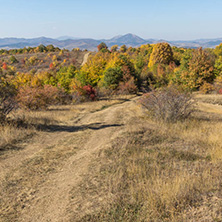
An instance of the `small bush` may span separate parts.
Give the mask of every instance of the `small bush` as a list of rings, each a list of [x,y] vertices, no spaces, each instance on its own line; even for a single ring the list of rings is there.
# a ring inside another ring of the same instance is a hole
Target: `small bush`
[[[208,94],[214,91],[214,86],[212,84],[205,82],[200,88],[200,92],[205,93],[203,94]]]
[[[73,101],[74,103],[78,103],[86,101],[92,101],[96,100],[97,96],[97,92],[96,91],[91,85],[87,85],[82,87],[83,86],[77,86],[76,84],[74,91],[73,89],[72,98],[73,96]]]
[[[143,106],[148,110],[151,116],[158,120],[160,120],[168,122],[175,122],[179,120],[183,120],[189,117],[192,112],[194,111],[193,102],[190,94],[183,92],[180,91],[171,87],[172,88],[166,88],[158,90],[156,90],[144,95],[142,99],[140,101]]]
[[[87,98],[93,101],[96,99],[96,90],[90,85],[86,85],[88,86],[83,86],[82,90],[82,94]]]
[[[17,100],[19,104],[20,107],[25,109],[32,110],[46,109],[49,105],[54,105],[60,103],[61,103],[62,98],[64,97],[64,93],[59,89],[56,87],[50,85],[46,85],[43,87],[39,86],[35,87],[25,86],[27,87],[20,88],[17,96]]]
[[[10,59],[11,64],[18,63],[18,61],[15,56],[11,56]]]
[[[135,86],[135,81],[133,77],[132,77],[126,82],[120,82],[119,85],[118,90],[118,94],[133,94],[137,93],[138,89],[136,85]]]
[[[28,62],[32,65],[36,64],[38,61],[38,60],[37,56],[33,56],[29,58]]]

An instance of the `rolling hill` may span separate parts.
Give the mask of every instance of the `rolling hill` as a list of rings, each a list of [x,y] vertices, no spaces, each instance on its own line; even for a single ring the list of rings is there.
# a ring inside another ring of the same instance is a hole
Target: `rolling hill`
[[[191,48],[196,48],[200,47],[207,48],[214,48],[222,42],[222,38],[208,39],[202,39],[187,41],[181,41],[183,40],[175,41],[171,41],[155,39],[144,39],[136,35],[128,33],[129,34],[117,36],[110,39],[102,39],[98,40],[89,38],[83,38],[81,39],[67,36],[63,36],[56,39],[44,37],[34,38],[29,39],[23,38],[0,38],[0,48],[10,49],[14,48],[35,47],[41,44],[46,45],[52,44],[57,47],[62,48],[68,49],[70,50],[74,48],[79,48],[83,50],[86,49],[91,51],[95,51],[98,44],[104,42],[110,47],[114,45],[121,45],[125,44],[127,46],[137,47],[143,44],[149,44],[161,42],[168,42],[173,46]]]

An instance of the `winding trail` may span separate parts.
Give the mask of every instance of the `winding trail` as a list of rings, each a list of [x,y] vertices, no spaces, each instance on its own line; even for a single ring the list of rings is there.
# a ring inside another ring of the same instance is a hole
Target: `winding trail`
[[[84,175],[88,172],[89,166],[94,160],[96,155],[102,150],[109,146],[113,140],[128,129],[131,119],[141,111],[135,103],[136,98],[127,101],[94,112],[81,114],[77,119],[63,123],[60,128],[53,129],[49,132],[42,132],[35,138],[22,144],[23,148],[12,156],[0,161],[0,174],[1,178],[0,187],[0,221],[5,222],[9,221],[40,222],[64,222],[73,221],[73,214],[78,215],[78,204],[86,207],[82,209],[87,209],[87,199],[82,202],[83,198],[79,196],[78,189],[83,182]]]
[[[90,55],[90,52],[89,52],[85,54],[83,58],[83,61],[81,65],[82,66],[87,63],[89,55]]]

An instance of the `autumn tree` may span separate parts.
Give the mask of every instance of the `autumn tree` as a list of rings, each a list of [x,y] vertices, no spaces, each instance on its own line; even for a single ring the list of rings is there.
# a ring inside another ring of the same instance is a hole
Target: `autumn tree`
[[[111,52],[116,52],[118,48],[118,45],[113,45],[111,48]]]
[[[222,43],[216,47],[214,51],[214,53],[218,56],[222,56]]]
[[[37,47],[37,48],[39,52],[43,52],[46,51],[46,47],[42,44]]]
[[[119,55],[118,57],[114,57],[112,62],[112,59],[104,73],[104,85],[112,89],[116,89],[118,88],[120,92],[128,93],[135,92],[135,89],[137,89],[137,85],[138,81],[136,72],[133,64],[130,60],[129,56],[123,55]]]
[[[214,67],[215,63],[215,57],[209,52],[201,48],[194,50],[191,50],[187,53],[185,55],[186,59],[182,59],[182,63],[180,69],[174,73],[181,84],[186,88],[190,89],[191,90],[196,90],[200,88],[204,83],[212,83],[215,77]]]
[[[61,67],[59,71],[57,72],[56,77],[56,78],[58,82],[58,86],[62,87],[66,92],[68,92],[70,88],[70,85],[72,80],[75,76],[76,72],[76,67],[71,65],[68,67]]]
[[[83,85],[87,84],[88,85],[96,86],[97,84],[101,79],[103,77],[104,71],[106,68],[106,66],[112,54],[108,52],[104,53],[100,53],[100,52],[94,56],[90,56],[86,64],[83,65],[80,70],[76,75],[76,77],[82,84]]]
[[[192,80],[194,81],[195,85],[197,88],[203,84],[205,82],[212,82],[214,78],[214,68],[215,58],[209,53],[201,48],[197,49],[192,55],[192,57],[189,63],[189,71],[191,79]]]
[[[123,53],[127,51],[127,49],[126,45],[122,45],[119,50],[119,51]]]
[[[55,51],[55,47],[51,44],[51,45],[46,46],[46,50],[49,52],[54,52]]]
[[[173,54],[171,46],[167,43],[158,43],[154,45],[152,53],[151,53],[149,62],[148,66],[151,67],[156,64],[163,64],[168,65],[172,60],[173,62]]]
[[[97,47],[98,51],[101,51],[103,49],[108,49],[107,45],[103,42],[101,42]]]

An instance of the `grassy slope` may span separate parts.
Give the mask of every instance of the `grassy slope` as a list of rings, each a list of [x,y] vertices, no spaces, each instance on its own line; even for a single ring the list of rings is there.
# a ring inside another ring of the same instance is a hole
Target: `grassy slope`
[[[69,52],[65,52],[61,55],[60,52],[37,53],[28,53],[13,55],[16,59],[17,59],[18,63],[11,64],[11,63],[10,59],[11,55],[0,55],[0,62],[6,62],[7,64],[12,66],[16,68],[16,71],[21,72],[28,72],[33,69],[40,71],[49,69],[49,65],[54,61],[52,56],[56,56],[56,60],[58,64],[60,64],[64,62],[64,58],[67,62],[63,64],[67,66],[71,64],[72,64],[79,68],[81,64],[82,64],[84,56],[84,55],[89,52],[81,51],[71,51]],[[23,65],[22,60],[26,58],[28,61],[31,57],[36,57],[37,61],[33,64],[28,63]]]

